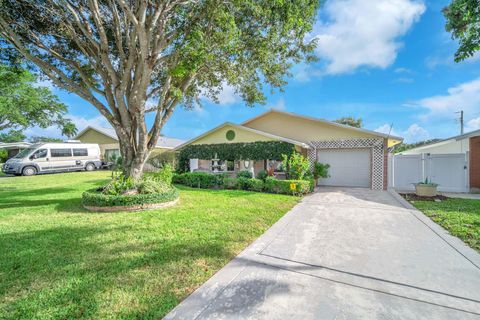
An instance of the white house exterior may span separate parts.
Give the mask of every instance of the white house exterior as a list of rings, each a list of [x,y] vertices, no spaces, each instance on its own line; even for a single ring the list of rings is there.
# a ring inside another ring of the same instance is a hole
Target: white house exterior
[[[480,135],[480,130],[469,133],[455,137],[454,137],[434,143],[405,151],[400,153],[405,155],[414,154],[420,154],[424,153],[439,154],[445,154],[466,153],[470,151],[470,143],[469,138],[475,134]]]
[[[480,191],[480,130],[476,130],[465,134],[449,138],[438,142],[401,152],[392,158],[393,162],[392,182],[394,187],[401,188],[411,187],[412,183],[416,181],[421,181],[426,178],[435,182],[439,183],[439,191],[457,192]]]

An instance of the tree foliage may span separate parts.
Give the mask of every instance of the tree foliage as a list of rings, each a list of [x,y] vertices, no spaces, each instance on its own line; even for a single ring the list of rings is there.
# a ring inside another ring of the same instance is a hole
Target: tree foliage
[[[22,130],[9,130],[8,132],[4,132],[0,133],[0,142],[7,143],[20,142],[25,140],[26,138],[26,136],[24,135]]]
[[[284,168],[286,168],[288,179],[302,180],[309,171],[310,167],[310,163],[308,159],[299,153],[295,152],[289,155],[285,154],[282,155],[282,164]]]
[[[0,130],[11,129],[22,129],[34,126],[39,126],[44,128],[52,125],[56,125],[63,129],[66,125],[71,128],[76,126],[70,120],[63,118],[68,109],[64,104],[59,101],[58,97],[51,92],[49,88],[36,86],[37,77],[27,70],[15,66],[11,67],[0,63]]]
[[[403,143],[397,144],[394,148],[393,153],[400,153],[408,150],[426,145],[435,143],[441,141],[441,139],[431,139],[429,140],[421,141],[414,143],[409,144],[407,143]]]
[[[450,5],[443,10],[445,16],[447,20],[446,26],[446,30],[452,33],[452,38],[459,40],[460,45],[455,54],[455,61],[459,62],[473,56],[476,52],[480,50],[480,0],[453,0]]]
[[[361,118],[347,117],[343,117],[334,121],[334,122],[358,128],[361,128],[363,125],[363,121]]]
[[[280,141],[257,141],[259,142],[245,143],[234,143],[212,144],[189,145],[181,149],[179,156],[179,168],[181,172],[187,167],[189,159],[205,159],[203,160],[213,159],[217,157],[222,160],[281,160],[283,154],[290,156],[291,154],[295,152],[295,146],[289,143]]]
[[[205,0],[201,1],[175,0],[160,1],[140,0],[3,0],[0,9],[0,35],[9,43],[8,50],[3,50],[5,58],[16,62],[17,52],[34,64],[58,86],[78,95],[98,109],[114,128],[118,136],[126,174],[138,176],[146,159],[156,144],[162,128],[178,104],[191,107],[198,103],[200,94],[216,100],[224,85],[232,86],[249,106],[265,101],[263,83],[273,88],[281,88],[285,83],[285,78],[292,63],[313,59],[314,42],[304,42],[305,35],[312,29],[319,0],[274,1],[270,0],[247,1],[243,0]],[[154,124],[149,128],[144,118],[151,113]]]

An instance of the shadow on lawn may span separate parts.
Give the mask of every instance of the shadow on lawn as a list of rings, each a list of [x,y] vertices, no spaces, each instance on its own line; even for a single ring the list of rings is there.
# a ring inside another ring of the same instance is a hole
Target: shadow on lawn
[[[201,243],[188,237],[160,240],[143,240],[133,237],[133,244],[122,240],[127,239],[132,243],[131,226],[113,227],[60,227],[43,230],[9,233],[0,235],[0,273],[2,277],[0,284],[0,300],[4,302],[5,310],[0,310],[5,316],[26,317],[34,317],[47,308],[53,312],[52,317],[71,318],[92,317],[111,300],[102,301],[101,295],[115,290],[135,295],[140,294],[153,275],[162,277],[165,270],[171,274],[165,277],[165,281],[180,282],[186,273],[192,272],[192,264],[195,260],[205,258],[225,260],[231,258],[232,254],[219,243]],[[166,312],[178,302],[178,293],[173,292],[174,288],[166,290],[151,292],[153,298],[147,300],[146,305],[135,307],[124,306],[124,311],[142,318],[146,315],[158,318],[159,313]],[[165,299],[170,300],[173,305],[165,306]],[[145,295],[136,298],[145,299]],[[146,269],[147,275],[141,273]],[[148,270],[154,270],[151,275]]]
[[[74,198],[62,199],[47,199],[45,200],[9,199],[6,201],[0,201],[0,209],[21,208],[27,209],[35,207],[41,207],[53,205],[55,206],[54,209],[57,212],[66,212],[70,213],[87,212],[82,206],[80,197],[72,197]],[[12,212],[12,214],[16,214],[20,212]]]

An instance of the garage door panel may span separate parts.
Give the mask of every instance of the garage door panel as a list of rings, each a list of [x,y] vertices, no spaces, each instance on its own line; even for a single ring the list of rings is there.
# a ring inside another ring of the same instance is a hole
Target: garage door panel
[[[371,153],[369,149],[329,149],[325,150],[319,150],[317,153],[317,160],[321,163],[326,163],[330,165],[329,172],[330,178],[319,179],[319,185],[332,186],[366,187],[371,187]]]

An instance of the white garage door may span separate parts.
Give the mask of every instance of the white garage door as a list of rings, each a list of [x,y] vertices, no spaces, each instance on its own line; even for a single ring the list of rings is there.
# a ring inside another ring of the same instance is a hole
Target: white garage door
[[[331,149],[326,150],[318,150],[317,155],[318,162],[322,163],[326,163],[330,165],[329,172],[330,178],[319,179],[319,185],[334,186],[363,187],[371,188],[371,151],[368,149]]]

